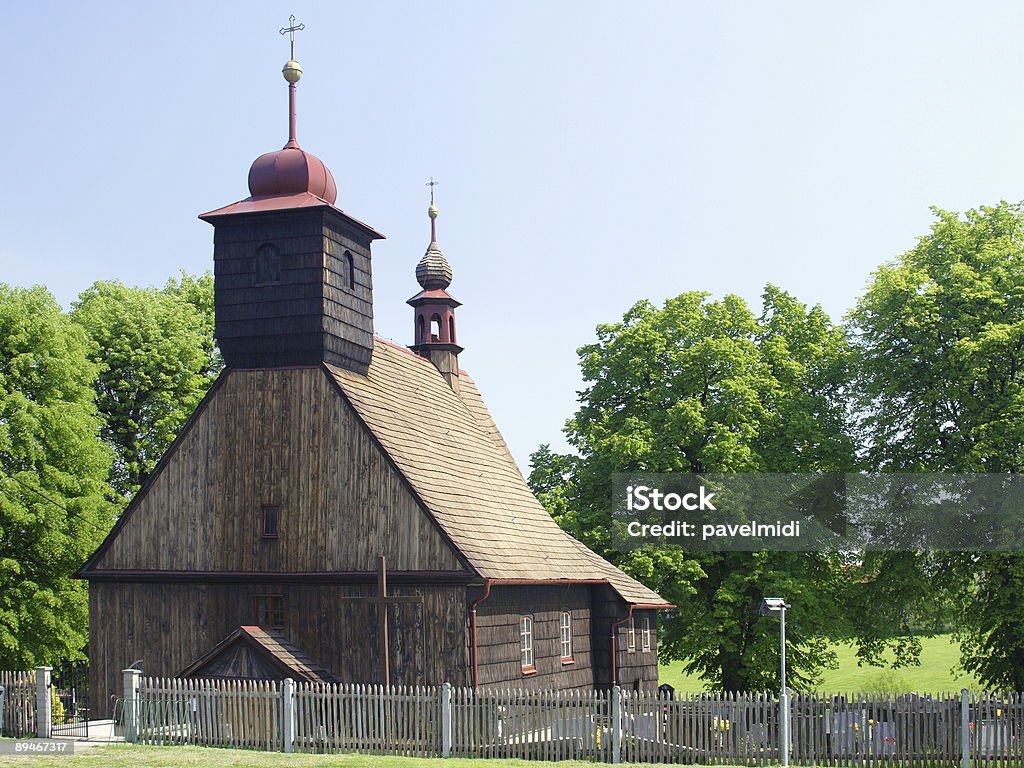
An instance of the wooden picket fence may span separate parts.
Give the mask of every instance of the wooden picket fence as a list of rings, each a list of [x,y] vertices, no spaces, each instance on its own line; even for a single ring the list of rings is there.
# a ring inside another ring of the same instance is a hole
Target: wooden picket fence
[[[0,683],[5,689],[1,735],[15,737],[36,734],[36,702],[35,673],[30,671],[0,671]]]
[[[793,694],[790,709],[790,760],[793,764],[821,766],[861,766],[872,763],[906,766],[959,765],[961,756],[960,728],[962,703],[960,695],[920,696]],[[780,763],[778,698],[768,694],[686,694],[669,700],[633,695],[623,696],[622,761],[634,762],[764,765]],[[975,717],[981,712],[975,702]],[[1007,748],[1000,755],[1011,756]]]
[[[164,745],[183,744],[279,751],[283,749],[281,723],[281,684],[275,681],[143,678],[140,698],[132,702],[120,698],[115,706],[114,718],[127,739],[142,743]],[[126,734],[123,729],[126,721],[133,724]]]
[[[600,762],[767,765],[780,763],[778,699],[770,694],[686,694],[669,697],[623,691],[542,691],[457,689],[447,685],[430,687],[298,684],[289,682],[142,678],[138,699],[119,702],[118,722],[127,722],[128,740],[157,744],[191,744],[292,752],[349,752],[391,755],[528,759],[552,761],[572,759]],[[963,745],[968,744],[972,766],[1024,766],[1024,698],[1021,694],[853,695],[794,694],[790,700],[791,761],[794,765],[847,767],[872,765],[917,768],[961,765]]]
[[[441,743],[438,687],[422,687],[396,686],[386,689],[382,686],[297,683],[295,687],[295,739],[293,743],[295,751],[318,752],[345,752],[416,756],[434,756],[440,753]]]
[[[466,688],[452,690],[452,756],[534,759],[550,761],[575,759],[612,762],[612,691],[567,691],[475,690]]]

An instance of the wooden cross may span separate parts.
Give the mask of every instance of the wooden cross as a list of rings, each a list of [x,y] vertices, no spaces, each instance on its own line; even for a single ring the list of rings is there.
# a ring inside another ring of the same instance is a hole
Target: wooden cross
[[[422,603],[422,596],[390,596],[387,592],[387,574],[385,556],[379,557],[377,582],[378,586],[378,595],[370,597],[352,597],[340,598],[341,602],[372,604],[377,606],[380,643],[380,653],[383,685],[390,686],[389,653],[388,624],[387,606],[391,604],[416,603]]]
[[[295,23],[295,16],[290,14],[289,21],[290,26],[279,29],[280,34],[290,34],[290,59],[295,60],[294,52],[295,32],[304,30],[305,26],[304,23],[297,25]]]

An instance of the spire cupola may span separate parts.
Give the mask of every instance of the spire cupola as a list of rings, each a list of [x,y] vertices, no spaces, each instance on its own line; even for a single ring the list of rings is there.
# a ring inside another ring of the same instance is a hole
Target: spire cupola
[[[288,140],[282,149],[262,155],[251,166],[248,177],[249,197],[200,216],[215,227],[214,256],[216,336],[225,364],[232,368],[269,368],[318,365],[323,362],[365,374],[374,352],[370,244],[384,236],[335,207],[337,191],[333,176],[321,160],[299,147],[296,132],[296,87],[303,69],[295,58],[294,35],[305,27],[291,16],[289,25],[279,31],[290,36],[291,54],[282,71],[289,93]]]
[[[431,198],[428,214],[431,224],[431,240],[424,255],[416,267],[415,273],[417,281],[423,290],[407,302],[414,308],[414,343],[410,348],[433,363],[452,387],[458,392],[458,355],[463,349],[457,345],[455,310],[461,304],[446,291],[453,279],[453,270],[438,245],[436,224],[438,212],[434,199],[434,188],[438,183],[431,179],[430,184]]]
[[[311,153],[301,149],[297,140],[296,113],[297,85],[303,73],[301,66],[295,59],[294,42],[295,32],[305,29],[305,24],[295,24],[295,16],[289,18],[290,26],[280,29],[281,34],[289,34],[291,46],[289,59],[282,69],[283,78],[288,82],[289,102],[289,139],[282,149],[262,155],[253,162],[248,175],[249,193],[254,197],[265,197],[309,193],[333,205],[337,199],[337,188],[331,172],[321,160]]]

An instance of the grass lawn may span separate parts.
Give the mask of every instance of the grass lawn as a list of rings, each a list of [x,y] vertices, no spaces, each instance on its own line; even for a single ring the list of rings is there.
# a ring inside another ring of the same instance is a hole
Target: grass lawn
[[[936,693],[977,687],[977,681],[972,675],[954,674],[952,670],[959,660],[959,645],[949,636],[922,637],[922,651],[919,666],[896,669],[884,667],[858,666],[853,647],[841,645],[835,647],[838,658],[838,669],[825,671],[823,683],[817,689],[824,692],[871,692],[876,691],[898,693],[909,692]],[[680,661],[659,667],[660,682],[666,682],[676,687],[677,691],[700,692],[705,688],[699,678],[683,674]]]
[[[16,757],[0,756],[0,766],[30,766],[34,768],[228,768],[306,766],[321,768],[534,768],[545,765],[556,765],[562,768],[594,768],[595,763],[574,761],[554,763],[500,759],[416,758],[386,756],[285,754],[199,747],[169,747],[122,745],[103,745],[80,750],[73,756],[34,756]],[[630,764],[622,764],[623,768],[628,768]]]

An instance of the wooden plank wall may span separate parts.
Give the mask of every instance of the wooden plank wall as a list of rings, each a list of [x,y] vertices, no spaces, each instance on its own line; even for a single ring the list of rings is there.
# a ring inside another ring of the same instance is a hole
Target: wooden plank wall
[[[479,682],[482,687],[509,686],[527,689],[593,689],[590,617],[590,587],[586,585],[558,586],[557,585],[495,587],[488,598],[479,605],[477,613]],[[525,614],[533,616],[533,643],[536,673],[527,675],[522,671],[520,649],[520,619]],[[574,664],[566,665],[561,662],[560,635],[560,619],[563,610],[572,612]],[[470,594],[471,601],[481,593],[477,591]]]
[[[463,571],[452,550],[321,368],[297,369],[223,372],[226,378],[152,482],[98,563],[97,569],[310,572],[376,570],[378,555],[385,554],[390,570]],[[276,539],[262,538],[262,506],[279,506],[280,534]]]
[[[628,651],[627,630],[625,623],[617,628],[617,683],[625,689],[656,693],[658,684],[657,645],[657,611],[646,610],[635,610],[634,615],[636,631],[636,650]],[[628,606],[614,591],[611,587],[594,585],[592,593],[592,645],[594,649],[595,668],[594,675],[596,688],[605,688],[611,686],[611,630],[614,623],[627,615]],[[643,652],[641,636],[642,619],[645,615],[650,617],[652,629],[651,651]]]
[[[90,614],[90,672],[95,717],[108,717],[113,705],[111,697],[122,695],[121,671],[140,657],[146,674],[169,677],[177,674],[239,626],[256,624],[255,597],[261,594],[280,594],[285,598],[285,632],[292,643],[344,683],[380,683],[377,607],[360,603],[341,603],[336,598],[375,595],[377,585],[231,584],[163,584],[95,582],[91,585]],[[393,604],[389,609],[392,682],[410,685],[438,684],[447,680],[458,685],[469,684],[465,588],[458,586],[415,586],[394,584],[388,587],[393,595],[421,595],[424,603]]]

